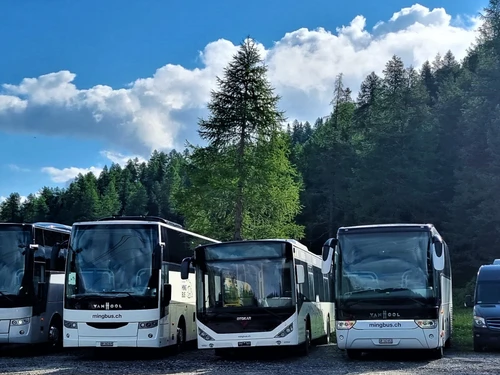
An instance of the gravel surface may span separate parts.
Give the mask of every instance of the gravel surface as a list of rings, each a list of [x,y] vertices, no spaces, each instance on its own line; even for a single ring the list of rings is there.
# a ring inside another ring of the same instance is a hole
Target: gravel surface
[[[282,353],[266,351],[266,356],[262,353],[249,353],[244,356],[233,357],[226,359],[216,357],[212,351],[188,350],[178,355],[163,353],[158,357],[153,356],[146,352],[134,350],[125,350],[98,352],[91,350],[65,350],[59,353],[50,353],[34,355],[21,348],[0,352],[0,374],[43,374],[60,375],[79,374],[128,375],[173,374],[186,375],[190,374],[207,375],[229,374],[246,375],[268,374],[281,375],[326,374],[330,375],[341,374],[364,375],[389,374],[426,374],[430,375],[449,374],[500,374],[500,353],[480,353],[447,351],[444,358],[440,360],[430,360],[422,357],[418,358],[409,353],[398,352],[377,353],[355,361],[349,360],[333,345],[324,345],[313,348],[308,357],[300,357],[290,352]]]

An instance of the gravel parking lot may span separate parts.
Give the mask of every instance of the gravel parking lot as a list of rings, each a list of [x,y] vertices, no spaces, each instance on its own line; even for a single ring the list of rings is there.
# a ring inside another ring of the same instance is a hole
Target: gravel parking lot
[[[74,350],[53,354],[39,354],[35,356],[25,353],[25,349],[5,350],[0,357],[0,373],[13,374],[46,374],[57,375],[80,374],[116,374],[127,375],[172,374],[186,375],[191,374],[215,375],[224,374],[253,375],[261,374],[292,375],[313,374],[317,375],[326,374],[332,375],[339,374],[367,375],[384,374],[426,374],[430,375],[445,374],[500,374],[500,353],[465,353],[448,351],[442,360],[417,359],[412,353],[391,352],[368,356],[358,361],[350,361],[333,345],[324,345],[313,349],[308,357],[298,357],[293,354],[277,352],[273,355],[256,353],[224,359],[215,356],[212,351],[189,350],[178,355],[164,355],[158,358],[135,350],[121,350],[114,352],[107,351],[105,355],[89,350]]]

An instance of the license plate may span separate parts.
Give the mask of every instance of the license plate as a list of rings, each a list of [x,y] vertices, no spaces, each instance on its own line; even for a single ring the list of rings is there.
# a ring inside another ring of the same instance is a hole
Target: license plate
[[[379,340],[379,344],[391,344],[393,343],[393,339],[391,338],[382,338],[380,339]]]
[[[114,343],[112,342],[105,341],[107,342],[100,342],[100,346],[103,347],[113,347],[114,345]]]
[[[249,341],[244,341],[242,342],[238,342],[238,347],[246,347],[251,346],[251,342]]]

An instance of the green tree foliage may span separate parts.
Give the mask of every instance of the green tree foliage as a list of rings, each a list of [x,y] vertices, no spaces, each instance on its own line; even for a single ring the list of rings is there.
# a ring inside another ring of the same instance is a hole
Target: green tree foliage
[[[382,75],[369,74],[362,83],[355,99],[339,74],[332,90],[332,109],[329,116],[317,119],[313,124],[294,121],[282,131],[283,113],[277,110],[278,99],[266,79],[266,70],[252,41],[245,41],[221,78],[209,104],[210,116],[200,122],[200,134],[209,142],[206,147],[192,147],[182,152],[172,151],[168,154],[154,151],[146,164],[133,159],[124,167],[114,164],[104,169],[98,178],[93,175],[79,176],[65,189],[43,188],[22,202],[18,193],[12,193],[0,206],[0,219],[4,221],[56,221],[68,224],[114,214],[157,215],[185,224],[188,229],[222,240],[242,238],[293,237],[302,241],[318,254],[324,241],[343,225],[396,222],[429,222],[435,224],[450,245],[455,286],[465,286],[472,279],[479,265],[497,259],[500,231],[500,0],[491,0],[483,14],[483,22],[478,39],[460,63],[450,51],[417,69],[405,66],[397,55],[388,61]]]
[[[178,196],[182,211],[190,227],[199,231],[206,230],[216,234],[222,239],[235,239],[285,236],[300,237],[303,229],[293,221],[300,210],[300,180],[289,159],[289,142],[282,130],[283,113],[277,109],[278,99],[267,79],[267,67],[263,64],[254,40],[246,39],[224,72],[224,78],[218,78],[218,90],[213,92],[208,108],[210,112],[208,119],[200,121],[199,135],[209,143],[206,148],[194,148],[188,171],[189,184]]]

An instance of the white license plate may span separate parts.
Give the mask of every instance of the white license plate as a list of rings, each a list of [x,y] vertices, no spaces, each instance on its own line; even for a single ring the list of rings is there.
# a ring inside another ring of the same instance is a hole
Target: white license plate
[[[379,339],[379,344],[393,344],[393,339],[391,338],[383,338]]]
[[[100,346],[103,347],[113,347],[114,345],[114,343],[112,342],[106,341],[104,342],[100,342]]]

